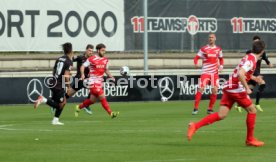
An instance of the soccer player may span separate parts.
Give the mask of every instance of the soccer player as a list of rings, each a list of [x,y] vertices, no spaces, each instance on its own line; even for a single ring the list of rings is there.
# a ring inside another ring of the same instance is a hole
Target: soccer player
[[[87,59],[85,63],[81,66],[80,70],[82,79],[85,79],[85,76],[84,71],[85,67],[89,67],[90,71],[89,72],[89,77],[88,81],[90,88],[90,99],[85,99],[82,104],[76,106],[75,113],[76,118],[78,116],[81,109],[95,103],[97,99],[98,98],[99,98],[102,105],[102,106],[111,117],[111,118],[115,118],[120,113],[118,112],[112,112],[107,101],[103,90],[102,87],[104,79],[103,80],[104,73],[106,73],[108,77],[115,81],[115,79],[111,74],[108,69],[108,59],[104,56],[106,51],[106,46],[103,44],[99,44],[96,46],[97,54],[92,56]]]
[[[251,79],[251,80],[248,81],[248,84],[252,92],[256,85],[258,85],[258,91],[257,89],[256,98],[255,104],[257,109],[258,110],[262,112],[264,111],[260,105],[260,99],[263,92],[266,86],[265,82],[262,78],[262,81],[258,84],[257,83],[257,82]],[[265,51],[260,59],[259,58],[256,64],[256,70],[255,70],[253,75],[256,76],[261,76],[260,71],[262,60],[264,60],[269,67],[273,67],[272,63],[268,60],[268,55],[267,57],[266,53]],[[258,36],[254,36],[253,38],[253,42],[258,41],[259,41],[262,39]],[[237,109],[238,109],[239,112],[241,112],[241,107],[239,106],[234,107]],[[251,50],[249,50],[245,53],[248,54],[252,53],[251,52]]]
[[[69,98],[75,94],[78,91],[83,88],[85,88],[84,85],[83,80],[81,78],[81,72],[80,70],[82,65],[89,57],[93,55],[93,52],[94,46],[90,44],[89,43],[86,47],[86,51],[82,55],[76,56],[73,57],[73,62],[77,62],[77,72],[74,78],[73,77],[73,82],[71,88],[67,90],[66,98],[68,99]],[[84,70],[85,80],[87,77],[88,79],[89,69],[87,66]],[[89,114],[92,114],[91,108],[87,107],[82,108]],[[90,98],[90,96],[87,97]]]
[[[208,44],[202,47],[201,48],[197,54],[194,59],[194,62],[195,68],[199,68],[198,61],[200,58],[203,60],[202,69],[202,73],[199,82],[199,87],[195,96],[194,110],[193,110],[192,114],[194,115],[198,114],[198,108],[202,95],[203,91],[207,84],[211,84],[212,88],[211,87],[211,92],[209,106],[207,113],[210,114],[214,112],[213,107],[216,101],[217,97],[217,93],[219,85],[219,79],[218,70],[221,71],[223,70],[223,66],[224,62],[222,50],[220,47],[215,44],[216,39],[216,35],[214,33],[210,33],[209,35]],[[219,66],[218,63],[218,59],[219,61]]]
[[[239,65],[235,69],[228,81],[224,86],[223,93],[218,112],[210,114],[202,119],[198,122],[194,123],[194,122],[189,123],[189,129],[188,127],[187,137],[189,141],[190,141],[197,130],[203,126],[214,123],[214,122],[219,121],[225,118],[231,109],[234,103],[236,102],[244,108],[248,112],[246,121],[247,129],[246,145],[250,146],[254,146],[258,147],[264,145],[264,142],[257,140],[254,136],[254,131],[256,116],[256,109],[251,100],[248,94],[253,93],[247,83],[251,79],[255,80],[258,84],[261,80],[261,76],[256,76],[258,77],[252,75],[256,67],[256,62],[262,55],[264,51],[265,45],[263,41],[257,41],[253,43],[252,52],[253,52],[243,57]]]
[[[39,96],[34,105],[35,110],[41,103],[45,103],[50,106],[56,109],[54,117],[52,121],[53,126],[54,125],[63,125],[65,124],[61,122],[60,123],[59,118],[66,103],[65,90],[65,86],[70,89],[69,79],[70,81],[70,72],[73,65],[72,60],[73,56],[72,45],[71,43],[64,43],[62,46],[64,53],[64,55],[56,60],[53,71],[53,77],[55,78],[51,84],[51,85],[55,85],[54,87],[50,88],[52,92],[52,98],[46,98],[43,96]]]

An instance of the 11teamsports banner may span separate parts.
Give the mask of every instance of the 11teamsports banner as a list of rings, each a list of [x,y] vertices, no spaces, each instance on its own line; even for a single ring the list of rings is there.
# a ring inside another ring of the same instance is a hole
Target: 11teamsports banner
[[[76,51],[82,51],[88,43],[94,44],[101,43],[107,44],[107,51],[132,51],[143,50],[143,35],[144,31],[143,0],[0,0],[0,51],[60,51],[60,44],[67,42],[72,42]],[[259,35],[267,43],[267,50],[276,50],[274,35],[276,32],[276,0],[250,1],[252,0],[229,0],[225,1],[217,0],[150,0],[148,3],[148,43],[149,50],[156,51],[196,51],[207,42],[208,33],[212,32],[217,34],[217,44],[221,46],[223,50],[244,50],[250,48],[253,35]]]
[[[60,45],[65,42],[71,42],[75,51],[83,51],[88,43],[93,44],[103,43],[107,45],[108,50],[112,49],[114,51],[124,51],[124,0],[26,0],[0,0],[0,51],[60,51],[61,49]]]
[[[198,88],[198,81],[199,77],[198,75],[168,76],[157,75],[159,76],[138,76],[120,77],[116,77],[116,82],[112,83],[107,81],[103,83],[103,88],[105,95],[109,101],[160,101],[162,97],[171,100],[193,100]],[[52,95],[48,85],[49,79],[53,79],[53,77],[37,78],[31,78],[27,77],[25,78],[0,78],[0,85],[6,85],[1,87],[0,100],[0,104],[20,104],[33,103],[39,95],[42,95],[50,98]],[[269,98],[276,98],[276,86],[272,83],[276,83],[276,76],[272,74],[265,74],[264,77],[266,81],[266,89],[264,92],[262,97]],[[89,95],[89,89],[83,88],[77,92],[74,96],[67,100],[69,102],[81,102]],[[223,83],[228,79],[229,75],[220,75],[220,85],[218,91],[218,98],[220,98],[222,94]],[[204,99],[208,99],[211,92],[211,87],[207,85],[202,97]],[[255,91],[252,96],[254,98]]]

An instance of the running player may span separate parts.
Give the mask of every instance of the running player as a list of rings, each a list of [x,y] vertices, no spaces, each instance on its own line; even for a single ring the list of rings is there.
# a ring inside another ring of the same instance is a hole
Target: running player
[[[82,65],[89,57],[93,55],[93,52],[94,46],[90,44],[89,43],[86,47],[86,51],[82,55],[76,56],[73,57],[73,62],[77,62],[77,72],[74,78],[73,77],[73,82],[71,88],[67,90],[66,98],[68,99],[69,98],[75,94],[78,91],[83,88],[85,88],[84,85],[83,80],[81,78],[81,72],[80,70]],[[88,78],[89,70],[89,69],[87,66],[84,71],[85,79]],[[91,108],[87,107],[82,108],[89,114],[92,114]],[[90,98],[90,96],[87,97]]]
[[[73,56],[72,45],[71,43],[64,43],[62,46],[64,53],[64,55],[56,60],[53,71],[53,76],[55,79],[50,81],[55,81],[55,83],[51,83],[51,85],[55,85],[54,87],[50,88],[52,92],[52,98],[46,98],[43,96],[39,96],[34,105],[35,110],[41,103],[45,103],[50,106],[56,109],[54,117],[51,123],[54,125],[63,125],[65,124],[61,122],[60,123],[59,118],[66,103],[65,91],[65,87],[70,88],[69,79],[70,81],[70,72],[73,65],[72,60]],[[63,79],[65,79],[65,83],[64,84]]]
[[[199,87],[195,96],[194,110],[193,110],[192,114],[194,115],[198,114],[198,108],[202,95],[203,91],[207,84],[211,84],[212,88],[211,87],[211,92],[209,106],[207,112],[209,114],[213,113],[213,107],[216,101],[217,97],[217,93],[219,85],[219,79],[218,70],[221,71],[223,70],[223,66],[224,62],[222,50],[219,46],[216,46],[215,41],[216,41],[216,37],[214,33],[210,33],[209,35],[208,44],[202,47],[201,48],[197,54],[194,59],[194,64],[196,68],[199,68],[198,61],[200,58],[203,60],[202,69],[202,74],[199,81]],[[218,63],[218,59],[219,61],[219,66]]]
[[[187,137],[189,141],[190,141],[197,130],[203,126],[205,126],[221,120],[225,118],[231,109],[234,103],[236,102],[244,108],[248,112],[246,121],[247,129],[246,145],[250,146],[254,146],[258,147],[264,145],[264,142],[257,140],[254,136],[254,131],[256,116],[256,109],[251,100],[248,94],[253,93],[247,83],[251,78],[258,83],[261,81],[261,76],[256,76],[258,77],[252,75],[256,67],[256,62],[262,55],[264,51],[265,45],[263,41],[257,41],[253,43],[252,52],[254,52],[244,56],[240,63],[236,68],[226,84],[224,85],[222,98],[220,103],[220,107],[218,112],[209,115],[205,117],[198,122],[194,123],[194,122],[189,123],[189,129],[188,127]]]
[[[81,109],[95,103],[97,99],[98,98],[99,98],[102,105],[102,106],[111,117],[111,118],[115,118],[120,113],[118,112],[112,112],[106,99],[105,96],[104,92],[102,88],[104,79],[103,80],[104,73],[106,73],[108,78],[110,78],[114,81],[116,80],[115,79],[111,74],[108,69],[108,59],[104,56],[106,51],[106,46],[103,44],[99,44],[96,46],[97,54],[92,56],[87,59],[85,63],[81,66],[80,70],[82,79],[85,79],[85,76],[84,71],[85,67],[89,67],[89,69],[90,69],[88,82],[90,87],[90,99],[85,99],[82,104],[76,106],[75,113],[76,118],[78,116]]]
[[[254,86],[258,86],[258,89],[256,95],[256,99],[255,103],[257,110],[263,112],[263,110],[261,106],[260,105],[260,100],[262,93],[263,93],[266,86],[265,82],[262,78],[262,80],[258,85],[257,82],[251,79],[251,80],[248,81],[248,84],[251,90],[254,91],[252,90],[256,87]],[[266,53],[265,51],[260,59],[259,58],[256,64],[256,68],[253,75],[256,76],[261,76],[260,70],[262,61],[263,59],[270,68],[274,67],[273,66],[272,64],[268,59],[268,55],[267,57]],[[253,38],[253,42],[258,41],[259,41],[262,39],[258,36],[254,36]],[[240,112],[241,112],[241,107],[237,105],[235,108]],[[246,53],[246,54],[250,54],[251,52],[251,50],[248,50]]]

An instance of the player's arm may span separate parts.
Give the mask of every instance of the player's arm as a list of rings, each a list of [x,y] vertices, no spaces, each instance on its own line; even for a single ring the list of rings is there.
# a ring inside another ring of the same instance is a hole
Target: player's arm
[[[238,75],[239,73],[239,80],[244,87],[247,93],[247,94],[251,94],[252,92],[248,85],[246,81],[246,76],[245,78],[246,70],[244,68],[240,68],[239,71]]]
[[[247,61],[246,61],[244,65],[240,68],[238,72],[238,76],[239,80],[244,87],[247,93],[247,94],[251,94],[252,92],[247,83],[246,78],[246,73],[250,70],[251,70],[253,66],[252,63],[253,62]]]
[[[198,60],[202,58],[203,54],[204,54],[201,49],[199,51],[194,58],[194,64],[195,68],[199,68],[200,66],[198,64]]]
[[[222,71],[223,69],[224,64],[224,60],[222,50],[221,50],[219,54],[219,62],[220,66],[219,67],[219,71]]]
[[[105,74],[106,74],[108,78],[111,78],[114,82],[115,80],[115,79],[112,75],[108,68],[108,65],[105,70]]]
[[[266,56],[266,52],[264,52],[262,56],[262,58],[266,63],[269,67],[273,67],[272,63],[270,62],[267,55]]]
[[[85,78],[85,73],[84,75],[85,68],[89,66],[90,64],[90,62],[87,58],[86,62],[84,62],[80,68],[81,75],[81,79],[84,80]]]
[[[65,83],[65,85],[69,90],[70,86],[70,79],[71,75],[70,70],[65,70],[64,75]]]

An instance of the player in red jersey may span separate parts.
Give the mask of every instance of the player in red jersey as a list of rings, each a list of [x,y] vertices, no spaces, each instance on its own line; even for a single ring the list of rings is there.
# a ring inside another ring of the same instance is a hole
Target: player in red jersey
[[[216,101],[217,97],[217,93],[219,85],[219,79],[218,70],[222,71],[224,62],[222,50],[219,46],[216,46],[215,41],[216,41],[216,37],[214,33],[210,33],[209,36],[208,45],[206,45],[202,47],[201,48],[197,54],[194,59],[194,64],[196,68],[199,68],[198,61],[200,58],[203,60],[202,67],[202,74],[198,83],[199,87],[195,96],[194,110],[193,110],[192,114],[195,115],[198,113],[198,108],[202,95],[203,91],[207,84],[211,84],[212,87],[211,92],[209,106],[207,112],[209,114],[213,113],[213,107]],[[218,63],[218,59],[219,61],[219,66]]]
[[[85,63],[84,62],[80,69],[81,73],[81,78],[85,80],[85,76],[84,71],[85,67],[89,67],[89,76],[88,83],[90,87],[90,97],[89,99],[85,99],[82,104],[76,106],[75,115],[77,117],[81,109],[95,103],[98,97],[103,107],[111,117],[111,118],[115,118],[120,113],[118,112],[112,112],[107,101],[103,90],[102,87],[104,79],[103,80],[104,73],[106,73],[108,77],[115,81],[115,79],[111,74],[108,69],[108,58],[104,57],[106,50],[106,46],[103,44],[99,44],[96,46],[97,54],[92,56],[87,59]]]
[[[256,67],[256,62],[262,55],[264,51],[265,45],[263,41],[258,41],[253,43],[252,52],[254,52],[243,57],[240,63],[236,68],[226,84],[224,86],[223,90],[223,94],[218,112],[208,115],[198,122],[194,123],[194,122],[189,123],[189,129],[188,127],[187,137],[189,141],[193,138],[192,137],[197,130],[203,126],[214,123],[214,122],[219,121],[225,118],[231,109],[234,103],[237,102],[241,106],[248,112],[246,121],[247,129],[246,145],[259,147],[264,145],[264,142],[257,140],[254,136],[254,131],[256,116],[257,111],[250,98],[248,94],[253,93],[247,83],[251,79],[255,80],[257,83],[261,82],[261,76],[253,76],[254,71]]]

